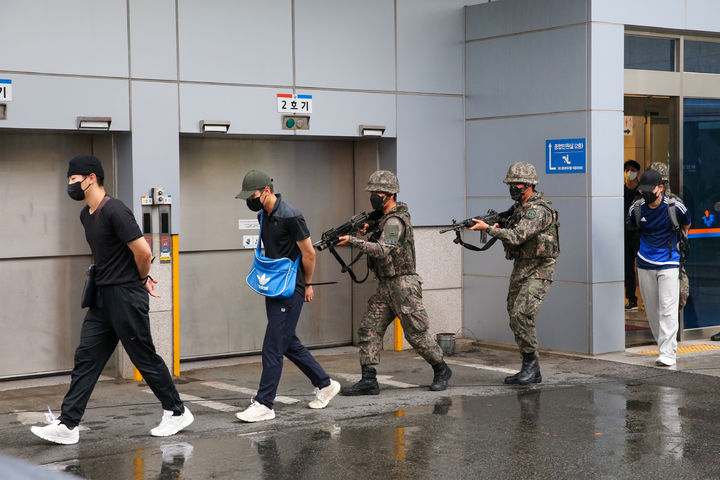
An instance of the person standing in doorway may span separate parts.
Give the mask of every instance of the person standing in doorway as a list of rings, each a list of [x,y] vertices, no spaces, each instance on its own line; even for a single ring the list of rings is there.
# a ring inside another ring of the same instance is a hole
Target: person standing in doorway
[[[513,269],[510,279],[506,306],[509,316],[510,326],[522,355],[521,371],[504,379],[504,383],[524,385],[541,382],[542,378],[537,354],[538,346],[535,318],[554,278],[556,263],[560,252],[558,215],[549,201],[543,198],[543,193],[535,190],[538,183],[537,172],[532,164],[525,162],[516,162],[510,166],[503,182],[508,185],[511,198],[515,201],[510,210],[506,226],[490,225],[481,220],[473,219],[475,223],[469,230],[485,230],[489,235],[502,241],[507,259],[513,259]]]
[[[256,212],[265,211],[257,217],[262,221],[261,240],[265,250],[265,258],[289,258],[294,261],[302,254],[294,294],[289,298],[265,298],[267,325],[262,348],[262,372],[258,390],[249,407],[235,416],[244,422],[258,422],[276,418],[273,406],[283,367],[283,356],[287,356],[310,380],[315,388],[315,397],[308,405],[311,409],[325,408],[340,390],[340,384],[330,377],[296,336],[296,329],[303,303],[313,301],[314,293],[311,282],[315,267],[315,253],[308,228],[301,212],[283,199],[281,195],[274,193],[273,180],[265,172],[252,170],[245,175],[242,184],[242,190],[235,198],[245,199],[249,209]]]
[[[625,311],[634,311],[638,309],[636,290],[636,267],[635,260],[639,246],[639,234],[637,230],[629,227],[626,223],[624,235],[624,256],[625,294],[627,301],[625,307]],[[624,164],[624,215],[628,210],[638,194],[637,189],[640,164],[634,160],[627,160]]]
[[[413,229],[407,204],[396,201],[400,183],[394,173],[380,169],[370,176],[365,190],[370,193],[370,203],[375,211],[382,211],[376,235],[365,240],[352,236],[340,236],[338,246],[349,244],[367,255],[369,268],[374,272],[378,280],[377,292],[368,300],[368,307],[358,330],[360,349],[361,381],[342,389],[342,394],[350,396],[379,394],[375,365],[379,365],[379,356],[385,331],[395,317],[399,318],[406,338],[420,356],[432,366],[434,374],[430,390],[437,391],[446,390],[452,371],[445,362],[442,350],[428,333],[429,319],[422,300],[422,281],[416,271],[416,259]],[[367,233],[365,227],[361,233]]]
[[[660,366],[672,366],[676,364],[678,321],[678,308],[680,285],[679,275],[680,257],[678,246],[680,232],[675,230],[669,206],[668,198],[665,194],[662,176],[658,171],[648,170],[640,177],[638,189],[643,198],[633,203],[628,212],[627,223],[640,230],[640,245],[637,255],[638,278],[648,321],[659,348],[659,355],[655,363]],[[691,223],[689,212],[680,200],[675,199],[675,213],[679,227],[687,233]]]
[[[79,425],[92,391],[106,363],[120,341],[130,358],[162,405],[164,411],[160,424],[149,432],[154,436],[170,436],[189,426],[194,420],[192,413],[182,402],[163,359],[156,353],[151,334],[149,320],[149,295],[157,297],[154,288],[155,281],[149,274],[152,257],[150,248],[143,236],[131,210],[120,201],[108,196],[103,185],[104,171],[99,159],[91,155],[78,155],[69,162],[67,192],[72,199],[87,203],[79,215],[95,262],[97,292],[82,324],[80,343],[75,353],[75,363],[71,375],[71,384],[62,404],[60,417],[44,427],[33,426],[31,432],[44,440],[60,444],[76,444],[79,440]]]

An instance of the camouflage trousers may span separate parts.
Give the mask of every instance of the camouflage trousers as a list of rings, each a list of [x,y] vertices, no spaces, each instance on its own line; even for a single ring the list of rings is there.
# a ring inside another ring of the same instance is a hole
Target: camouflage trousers
[[[534,353],[538,347],[535,323],[535,317],[552,282],[546,279],[532,278],[519,278],[511,277],[507,300],[507,309],[509,316],[509,324],[521,353]]]
[[[428,333],[429,319],[422,301],[422,293],[421,282],[419,275],[404,275],[385,279],[380,279],[377,291],[368,301],[368,308],[362,320],[358,330],[360,353],[360,362],[362,366],[379,364],[379,353],[382,349],[383,339],[386,330],[396,316],[400,319],[405,337],[421,357],[433,366],[443,360],[443,354],[441,349]]]

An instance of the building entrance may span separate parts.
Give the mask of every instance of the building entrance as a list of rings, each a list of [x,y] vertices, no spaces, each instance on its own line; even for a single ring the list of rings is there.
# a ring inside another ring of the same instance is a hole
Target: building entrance
[[[654,163],[659,162],[669,167],[671,191],[677,194],[680,190],[680,174],[678,143],[679,134],[678,121],[678,97],[626,95],[624,103],[625,122],[624,127],[624,163],[633,160],[640,166],[638,177]],[[625,238],[627,259],[625,267],[626,309],[625,317],[626,347],[654,342],[645,314],[644,305],[638,286],[634,257],[639,240],[636,232],[626,232]],[[633,197],[627,188],[633,189],[637,186],[637,182],[626,182],[626,194]],[[631,303],[632,298],[637,298],[637,307]]]

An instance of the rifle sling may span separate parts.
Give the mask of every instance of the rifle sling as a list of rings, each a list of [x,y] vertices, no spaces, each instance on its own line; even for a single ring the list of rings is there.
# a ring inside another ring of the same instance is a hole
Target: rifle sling
[[[484,251],[488,249],[493,246],[496,241],[498,240],[496,236],[492,238],[481,247],[470,244],[463,241],[460,231],[456,230],[456,237],[453,242],[458,244],[470,250],[475,251]]]
[[[363,254],[361,251],[350,264],[346,264],[342,258],[335,249],[333,245],[327,247],[341,266],[341,271],[349,274],[353,282],[360,284],[367,280],[369,273],[369,269],[365,276],[362,280],[358,280],[356,275],[350,267],[358,261]]]

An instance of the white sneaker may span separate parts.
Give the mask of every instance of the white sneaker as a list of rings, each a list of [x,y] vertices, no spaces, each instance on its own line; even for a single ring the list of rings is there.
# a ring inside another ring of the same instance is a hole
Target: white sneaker
[[[178,416],[173,415],[172,411],[163,410],[163,416],[159,425],[150,431],[151,435],[161,437],[174,435],[194,422],[194,417],[186,405],[183,414]]]
[[[236,417],[240,420],[247,422],[258,422],[267,420],[271,420],[275,418],[275,414],[274,410],[252,399],[249,407],[243,411],[236,413]]]
[[[308,404],[309,408],[316,409],[321,409],[327,406],[329,402],[333,398],[339,393],[341,388],[340,384],[336,381],[330,379],[330,385],[327,386],[321,389],[316,388],[314,392],[317,397]]]
[[[70,429],[58,420],[55,420],[48,425],[42,427],[36,426],[31,427],[31,432],[37,436],[45,440],[59,444],[69,445],[78,443],[79,439],[79,428],[77,427]]]
[[[656,360],[656,365],[661,366],[666,366],[668,367],[673,366],[676,364],[676,360],[666,357],[658,357]]]

